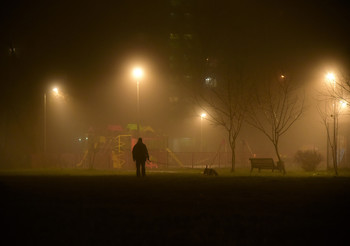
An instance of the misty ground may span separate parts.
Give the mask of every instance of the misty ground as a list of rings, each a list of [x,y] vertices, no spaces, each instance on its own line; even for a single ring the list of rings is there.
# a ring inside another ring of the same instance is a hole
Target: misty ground
[[[1,213],[2,234],[0,245],[14,245],[20,243],[32,244],[89,245],[162,245],[205,244],[226,245],[294,245],[298,244],[347,245],[350,241],[349,235],[350,203],[350,175],[342,174],[338,178],[328,173],[290,173],[285,176],[267,171],[260,173],[255,172],[250,176],[248,171],[231,174],[226,170],[218,170],[219,177],[202,176],[201,170],[150,170],[146,178],[136,178],[133,171],[49,170],[0,171]]]

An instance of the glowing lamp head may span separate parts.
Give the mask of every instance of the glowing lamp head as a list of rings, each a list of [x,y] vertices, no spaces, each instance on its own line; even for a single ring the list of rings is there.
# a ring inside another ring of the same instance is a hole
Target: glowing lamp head
[[[134,78],[138,79],[142,78],[143,74],[143,70],[140,68],[134,68],[132,73]]]
[[[327,73],[326,78],[327,80],[331,82],[335,81],[335,75],[332,73]]]
[[[347,106],[347,102],[342,100],[341,99],[340,104],[341,109],[345,109]]]
[[[52,90],[56,96],[57,94],[58,96],[59,91],[57,87],[53,88]]]
[[[206,116],[206,114],[204,113],[201,114],[201,119],[205,118]]]
[[[280,78],[283,79],[285,78],[285,75],[281,75]]]

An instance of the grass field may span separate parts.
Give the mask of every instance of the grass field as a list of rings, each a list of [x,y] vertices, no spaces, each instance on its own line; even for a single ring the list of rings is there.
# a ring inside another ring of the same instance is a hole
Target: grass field
[[[218,170],[219,177],[202,176],[202,170],[191,169],[149,170],[147,178],[136,178],[134,170],[118,171],[74,170],[12,170],[0,171],[0,178],[2,231],[1,245],[14,245],[20,243],[40,245],[46,244],[85,245],[175,245],[182,244],[249,245],[294,245],[298,244],[323,245],[349,245],[350,197],[350,174],[344,171],[338,177],[333,177],[333,173],[323,172],[314,173],[290,172],[285,176],[268,171],[254,172],[251,176],[247,170],[238,170],[233,174],[226,170]]]

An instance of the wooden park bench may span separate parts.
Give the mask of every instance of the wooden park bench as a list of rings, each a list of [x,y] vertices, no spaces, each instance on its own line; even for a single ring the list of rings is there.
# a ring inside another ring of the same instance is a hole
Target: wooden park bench
[[[271,158],[250,158],[251,166],[251,171],[249,172],[252,172],[254,168],[258,168],[259,171],[259,173],[261,169],[272,169],[272,173],[276,168],[279,171],[281,171],[281,167],[280,167],[277,165],[275,165],[274,160]]]

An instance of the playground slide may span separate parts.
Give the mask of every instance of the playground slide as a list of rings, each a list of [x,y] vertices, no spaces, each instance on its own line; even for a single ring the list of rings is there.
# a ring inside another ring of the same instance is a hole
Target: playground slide
[[[170,155],[176,162],[176,163],[182,167],[185,166],[183,164],[172,151],[168,148],[166,148],[166,150]]]

